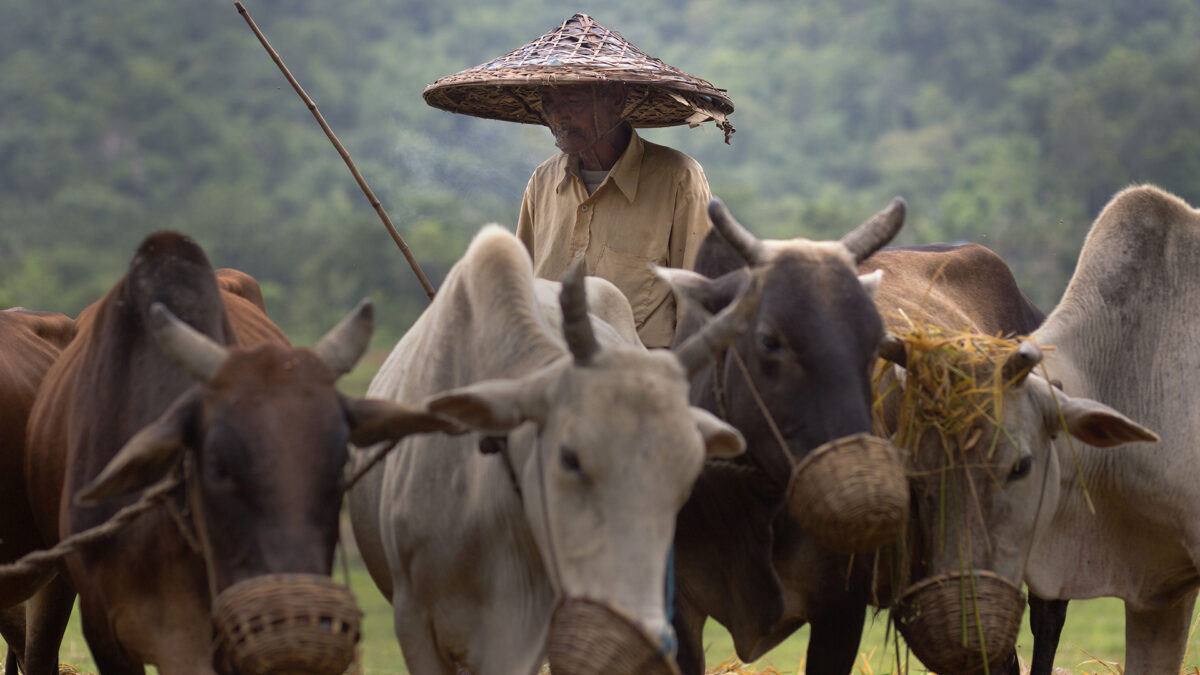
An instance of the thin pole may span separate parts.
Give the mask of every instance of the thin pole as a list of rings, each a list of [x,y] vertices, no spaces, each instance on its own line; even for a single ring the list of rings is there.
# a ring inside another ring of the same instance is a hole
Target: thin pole
[[[382,221],[388,232],[402,252],[430,300],[434,298],[435,290],[423,272],[409,248],[393,225],[385,210],[356,167],[348,153],[311,99],[285,65],[240,1],[235,1],[234,5],[293,88],[313,115],[348,167],[354,178]]]

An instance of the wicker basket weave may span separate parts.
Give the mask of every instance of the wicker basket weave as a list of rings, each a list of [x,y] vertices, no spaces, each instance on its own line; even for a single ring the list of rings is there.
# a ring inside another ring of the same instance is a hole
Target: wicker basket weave
[[[218,663],[228,661],[240,675],[275,675],[303,673],[310,675],[341,675],[353,661],[356,645],[360,637],[361,613],[349,589],[325,576],[302,574],[261,575],[235,584],[221,593],[215,601],[213,618],[216,631],[216,653]]]
[[[930,669],[939,673],[970,675],[984,672],[985,661],[992,672],[1008,656],[1015,645],[1020,623],[1025,607],[1025,597],[1013,583],[991,571],[977,570],[970,574],[954,573],[926,579],[912,586],[901,595],[895,612],[899,630],[914,654]]]
[[[790,513],[819,544],[835,552],[849,554],[872,552],[890,543],[899,535],[908,517],[909,489],[899,451],[885,439],[866,433],[841,438],[818,447],[794,468],[789,484],[787,497]]]
[[[670,655],[662,653],[660,642],[622,612],[603,603],[585,599],[569,599],[561,602],[552,617],[548,648],[548,658],[551,672],[555,675],[679,675],[679,671]]]
[[[548,86],[603,82],[625,83],[630,89],[625,117],[634,127],[660,127],[716,120],[729,135],[732,130],[725,117],[733,112],[733,103],[723,90],[650,56],[585,14],[575,14],[556,29],[513,51],[491,61],[442,78],[425,88],[423,98],[433,107],[468,115],[523,123],[544,124],[540,107],[540,90]]]

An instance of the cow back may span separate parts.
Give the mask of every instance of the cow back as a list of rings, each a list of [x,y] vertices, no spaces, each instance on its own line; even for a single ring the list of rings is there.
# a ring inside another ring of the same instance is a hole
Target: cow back
[[[935,244],[922,246],[890,248],[877,252],[858,267],[865,273],[883,269],[884,274],[875,299],[882,316],[891,330],[905,330],[907,318],[922,318],[946,329],[971,330],[991,335],[1028,335],[1041,324],[1045,316],[1020,289],[1010,268],[995,252],[977,244]]]

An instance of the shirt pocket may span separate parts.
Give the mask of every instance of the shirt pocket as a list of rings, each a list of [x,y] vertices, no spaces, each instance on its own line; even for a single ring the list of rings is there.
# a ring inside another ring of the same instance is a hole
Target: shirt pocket
[[[651,310],[661,304],[669,290],[669,285],[660,282],[651,267],[651,263],[664,265],[667,260],[624,252],[602,244],[595,268],[589,271],[590,274],[606,279],[618,287],[628,300],[633,312],[636,328],[641,328]]]

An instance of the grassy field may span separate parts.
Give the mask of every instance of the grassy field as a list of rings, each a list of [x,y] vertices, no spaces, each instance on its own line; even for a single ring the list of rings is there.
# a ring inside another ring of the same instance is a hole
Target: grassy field
[[[1117,674],[1124,650],[1124,612],[1120,602],[1112,598],[1072,602],[1056,660],[1057,666],[1078,674]],[[350,556],[350,584],[365,614],[360,655],[361,675],[407,674],[392,628],[392,614],[390,606],[377,591],[359,560],[352,552]],[[868,626],[854,671],[858,675],[881,675],[898,671],[894,636],[887,632],[887,615],[882,613],[873,618],[868,617]],[[745,672],[777,670],[781,674],[803,674],[804,653],[808,642],[808,630],[806,626]],[[76,611],[63,644],[61,658],[86,673],[95,671],[79,628]],[[363,395],[372,376],[386,357],[386,352],[370,352],[358,368],[342,380],[342,390],[354,395]],[[710,621],[705,632],[705,643],[710,667],[732,658],[734,653],[731,639],[719,625]],[[1188,675],[1200,675],[1200,635],[1194,615],[1184,671]],[[1027,621],[1018,639],[1018,655],[1027,662],[1033,649]],[[901,669],[911,673],[927,673],[914,658],[908,663],[902,650],[900,656]]]
[[[1121,603],[1113,598],[1072,602],[1055,664],[1073,673],[1105,675],[1118,673],[1124,649],[1124,616]],[[407,674],[392,628],[391,607],[376,589],[359,560],[350,556],[350,584],[365,614],[360,654],[362,675]],[[882,675],[898,671],[894,637],[887,633],[885,613],[873,618],[868,617],[868,627],[854,671],[856,675]],[[764,658],[750,666],[747,672],[777,669],[780,674],[803,674],[804,652],[809,640],[806,626]],[[76,612],[63,644],[61,659],[86,673],[94,671],[94,667],[79,629]],[[705,640],[710,668],[732,657],[735,652],[728,634],[711,620],[706,628]],[[1200,675],[1200,636],[1196,629],[1198,617],[1194,617],[1184,672],[1190,675]],[[1032,641],[1026,624],[1018,640],[1018,653],[1027,662],[1032,650]],[[928,672],[914,659],[905,664],[902,644],[901,665],[914,674]],[[342,579],[340,570],[335,576]]]

